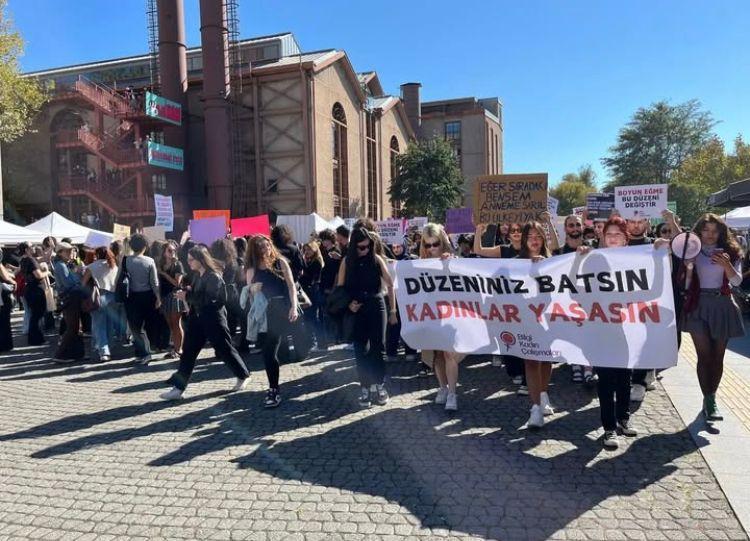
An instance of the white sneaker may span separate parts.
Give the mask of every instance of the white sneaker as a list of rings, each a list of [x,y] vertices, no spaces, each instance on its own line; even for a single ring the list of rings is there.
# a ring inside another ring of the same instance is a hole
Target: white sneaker
[[[448,390],[447,386],[442,388],[438,389],[437,394],[434,400],[435,404],[445,404],[447,399],[448,394]]]
[[[170,401],[175,400],[180,400],[183,396],[183,391],[173,386],[170,390],[159,395],[161,399]]]
[[[605,431],[603,438],[603,444],[605,448],[612,449],[617,449],[619,446],[619,440],[617,435],[615,431]]]
[[[448,392],[446,397],[445,408],[446,411],[457,411],[458,407],[457,406],[457,398],[456,393],[452,392]]]
[[[541,428],[544,424],[544,416],[543,411],[540,405],[532,405],[530,412],[530,416],[527,422],[527,427],[532,428]]]
[[[502,364],[502,360],[501,356],[497,355],[492,355],[492,358],[491,363],[493,367],[501,367],[503,363]]]
[[[544,416],[554,415],[554,410],[550,403],[548,393],[542,392],[540,395],[540,405],[542,409]]]
[[[646,385],[647,390],[651,391],[656,389],[655,380],[656,382],[656,374],[655,370],[649,370],[646,374],[644,381]]]
[[[139,365],[147,365],[152,359],[151,355],[146,355],[148,356],[137,358],[135,359],[135,363]]]
[[[249,383],[249,377],[243,379],[239,378],[236,378],[236,380],[235,384],[232,389],[232,392],[237,392],[241,391],[245,389]]]
[[[633,384],[631,387],[631,392],[630,397],[632,402],[641,402],[644,400],[646,392],[646,386],[639,384]]]

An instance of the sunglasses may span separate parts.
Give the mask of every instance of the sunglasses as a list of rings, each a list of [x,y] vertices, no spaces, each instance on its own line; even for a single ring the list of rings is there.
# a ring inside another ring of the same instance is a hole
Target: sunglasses
[[[521,228],[512,228],[508,231],[511,233],[520,233],[522,232]]]
[[[365,245],[357,244],[357,249],[359,252],[363,252],[367,251],[370,247],[370,245],[369,243]]]
[[[435,248],[440,247],[441,243],[439,241],[434,243],[429,243],[425,242],[424,245],[427,249]]]

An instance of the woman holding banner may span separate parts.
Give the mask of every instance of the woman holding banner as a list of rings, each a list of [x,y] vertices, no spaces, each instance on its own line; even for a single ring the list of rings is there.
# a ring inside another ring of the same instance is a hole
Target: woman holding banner
[[[532,401],[532,406],[529,419],[527,423],[527,427],[540,428],[544,423],[544,416],[551,415],[555,412],[549,402],[548,389],[552,368],[552,363],[526,359],[524,363],[529,395]],[[529,259],[534,263],[550,257],[551,253],[546,240],[545,231],[540,222],[527,222],[522,228],[521,248],[518,258]]]
[[[744,336],[744,328],[740,310],[732,299],[730,286],[737,287],[742,283],[741,262],[741,249],[729,232],[727,225],[719,216],[710,213],[702,215],[692,231],[701,237],[702,247],[694,262],[694,267],[684,307],[685,317],[684,330],[689,332],[694,343],[698,358],[697,373],[703,397],[703,412],[707,421],[724,420],[716,404],[716,395],[723,373],[723,362],[727,343],[730,338]]]
[[[377,236],[363,227],[355,227],[351,236],[346,257],[342,260],[337,283],[345,289],[351,299],[347,309],[354,315],[353,335],[354,349],[360,386],[359,404],[363,407],[369,407],[373,399],[378,405],[385,405],[390,399],[384,383],[385,374],[384,347],[386,328],[386,319],[392,325],[397,323],[395,298],[392,279],[387,269],[384,258],[376,254]],[[390,309],[390,317],[386,318],[386,307],[383,295],[384,286],[387,291]]]
[[[463,355],[451,352],[439,351],[428,351],[422,350],[422,361],[432,367],[438,380],[439,387],[435,400],[435,404],[444,404],[445,411],[454,411],[458,410],[456,390],[459,372],[459,363],[463,359]],[[423,229],[421,237],[420,259],[435,258],[445,258],[451,255],[451,244],[443,226],[429,222]]]

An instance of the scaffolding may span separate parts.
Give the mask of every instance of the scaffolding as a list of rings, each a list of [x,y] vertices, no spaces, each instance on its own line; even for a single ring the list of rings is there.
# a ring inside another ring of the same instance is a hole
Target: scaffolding
[[[231,132],[232,210],[234,215],[245,216],[256,213],[251,200],[254,194],[254,187],[249,185],[245,173],[246,163],[244,149],[243,124],[243,104],[242,100],[243,88],[243,62],[240,41],[239,18],[238,19],[239,0],[226,0],[225,16],[228,35],[228,49],[229,95]]]
[[[158,54],[159,38],[158,15],[158,4],[157,0],[146,0],[146,6],[147,28],[148,36],[149,58],[150,88],[154,91],[158,90],[159,82],[159,71]]]

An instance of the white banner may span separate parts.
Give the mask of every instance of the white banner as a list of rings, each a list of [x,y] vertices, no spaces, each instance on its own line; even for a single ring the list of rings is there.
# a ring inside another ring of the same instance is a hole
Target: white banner
[[[165,196],[157,194],[154,194],[155,208],[155,226],[162,226],[167,233],[173,231],[174,225],[174,217],[172,196]]]
[[[676,324],[668,253],[666,249],[654,250],[652,246],[622,248],[595,250],[584,256],[575,253],[553,257],[537,263],[519,259],[465,259],[397,261],[395,265],[396,291],[402,323],[402,337],[412,348],[481,354],[506,354],[528,359],[592,366],[642,368],[668,368],[677,362]]]

